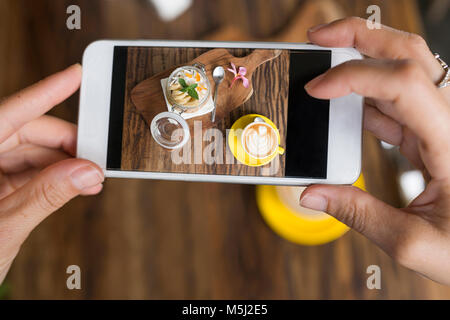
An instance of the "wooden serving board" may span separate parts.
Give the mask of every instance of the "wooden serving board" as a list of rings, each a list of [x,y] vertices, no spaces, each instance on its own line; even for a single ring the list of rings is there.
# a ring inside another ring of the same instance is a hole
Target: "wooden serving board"
[[[211,94],[214,95],[215,85],[212,76],[213,69],[218,66],[222,66],[225,70],[225,77],[219,88],[216,111],[216,123],[219,122],[233,110],[247,101],[253,95],[252,75],[258,66],[277,57],[281,54],[281,50],[273,50],[255,49],[250,55],[238,58],[232,55],[225,49],[212,49],[193,60],[183,65],[191,65],[195,63],[202,63],[205,67],[207,76],[211,84]],[[173,71],[180,66],[174,66],[141,82],[134,87],[131,92],[131,99],[137,110],[143,116],[148,126],[157,114],[168,110],[161,85],[161,79],[168,78]],[[247,72],[246,76],[250,84],[248,88],[243,87],[241,80],[237,80],[234,84],[232,88],[229,88],[235,75],[226,69],[231,67],[231,61],[235,64],[237,69],[242,66],[247,67]],[[202,128],[208,128],[215,125],[211,121],[211,113],[202,116],[193,118],[187,120],[188,124],[192,127],[195,120],[202,121]]]

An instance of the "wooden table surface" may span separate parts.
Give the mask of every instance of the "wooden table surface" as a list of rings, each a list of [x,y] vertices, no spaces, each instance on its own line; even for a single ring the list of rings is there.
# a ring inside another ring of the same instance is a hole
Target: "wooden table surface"
[[[64,299],[125,298],[275,298],[311,299],[315,298],[364,299],[450,298],[450,289],[432,282],[400,266],[364,237],[352,231],[333,243],[316,247],[297,246],[278,237],[264,223],[256,207],[254,186],[243,185],[108,179],[102,194],[95,197],[76,199],[48,219],[30,235],[17,258],[7,279],[11,298],[60,298]],[[422,32],[415,1],[341,0],[326,3],[316,0],[307,8],[315,13],[300,21],[294,19],[301,4],[295,0],[247,0],[198,0],[190,10],[170,24],[161,22],[147,1],[74,0],[52,1],[1,0],[0,8],[0,96],[6,95],[70,64],[81,60],[82,51],[91,41],[101,38],[138,38],[199,39],[207,37],[237,37],[235,30],[242,30],[240,37],[262,39],[279,35],[285,39],[305,40],[304,30],[285,32],[287,26],[343,15],[365,16],[368,4],[380,4],[383,22],[408,31]],[[394,205],[399,204],[393,164],[384,156],[376,140],[366,134],[364,149],[364,172],[370,193]],[[65,28],[66,9],[71,3],[80,5],[82,12],[82,30],[70,31]],[[82,290],[69,291],[66,287],[66,267],[73,264],[80,265],[82,272]],[[366,268],[373,264],[380,265],[382,273],[382,290],[368,290],[366,286]],[[51,113],[72,121],[76,121],[78,97],[74,96]],[[321,15],[314,11],[319,6],[334,8],[331,14]]]
[[[288,109],[287,100],[289,84],[289,51],[283,50],[278,57],[259,66],[252,74],[253,94],[245,103],[232,110],[221,120],[218,116],[213,127],[202,126],[200,121],[204,121],[204,117],[198,117],[186,120],[190,128],[191,138],[184,148],[173,152],[158,145],[151,135],[149,126],[150,120],[157,114],[164,111],[168,111],[166,106],[158,105],[149,105],[144,107],[153,110],[145,110],[149,116],[146,120],[131,99],[131,92],[139,83],[162,72],[190,62],[211,49],[203,48],[137,48],[133,47],[128,49],[125,88],[121,166],[122,170],[161,172],[191,173],[204,174],[266,176],[284,176],[285,162],[285,157],[281,156],[273,160],[278,162],[273,166],[278,170],[272,169],[272,162],[262,167],[255,167],[247,166],[236,161],[227,146],[227,132],[236,120],[247,114],[259,114],[267,117],[274,122],[279,131],[281,139],[281,145],[285,145],[286,141],[287,113]],[[236,57],[244,57],[249,55],[254,51],[250,49],[226,49],[229,53]],[[220,95],[234,94],[234,90],[227,87],[231,75],[227,75],[228,79],[220,87]],[[211,157],[205,162],[205,156],[213,154],[207,150],[215,150],[217,158]],[[218,108],[226,108],[221,102],[226,100],[218,96]],[[183,158],[183,162],[173,161],[174,157]],[[267,77],[268,73],[281,76]],[[213,81],[210,69],[209,78]],[[198,121],[196,128],[193,121]],[[237,82],[234,87],[241,86]],[[208,120],[211,114],[207,114]]]

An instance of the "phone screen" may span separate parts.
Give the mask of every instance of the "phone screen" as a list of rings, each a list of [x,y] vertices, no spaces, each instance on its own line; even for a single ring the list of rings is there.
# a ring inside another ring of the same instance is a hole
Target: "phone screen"
[[[306,83],[330,68],[332,52],[325,50],[287,50],[228,48],[152,47],[132,47],[116,46],[114,50],[107,160],[107,170],[114,170],[198,174],[307,178],[327,179],[327,162],[330,101],[311,98],[304,89]]]

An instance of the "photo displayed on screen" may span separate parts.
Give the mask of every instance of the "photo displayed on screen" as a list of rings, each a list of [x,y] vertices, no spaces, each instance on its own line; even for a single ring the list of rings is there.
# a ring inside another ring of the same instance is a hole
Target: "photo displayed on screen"
[[[305,84],[331,67],[331,50],[287,50],[232,48],[140,47],[128,47],[116,46],[114,50],[113,71],[107,164],[108,170],[140,171],[174,173],[251,176],[327,178],[328,125],[329,121],[329,101],[315,99],[309,96],[304,89]]]

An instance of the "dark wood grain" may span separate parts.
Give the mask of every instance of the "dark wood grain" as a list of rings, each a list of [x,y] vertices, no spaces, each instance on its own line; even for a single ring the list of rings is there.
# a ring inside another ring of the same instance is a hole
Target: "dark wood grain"
[[[12,298],[38,299],[179,298],[221,298],[366,299],[450,298],[450,290],[401,267],[367,239],[352,231],[333,243],[317,247],[303,247],[292,244],[278,237],[263,222],[256,208],[254,186],[158,181],[118,180],[109,179],[100,196],[78,198],[50,217],[35,230],[23,246],[6,281],[10,284]],[[162,23],[147,1],[71,0],[52,1],[0,0],[0,97],[9,94],[81,59],[83,50],[91,41],[101,38],[199,39],[230,25],[250,39],[261,40],[283,34],[286,27],[297,25],[284,39],[291,41],[304,41],[307,25],[296,21],[320,23],[339,14],[314,10],[314,15],[302,17],[300,0],[197,0],[194,7],[171,23]],[[382,7],[382,22],[408,31],[422,32],[414,0],[340,0],[324,2],[312,0],[308,8],[340,6],[345,14],[364,16],[368,5],[377,4]],[[399,205],[394,168],[373,137],[365,135],[364,170],[369,192],[393,205]],[[83,18],[81,31],[70,31],[65,28],[65,9],[71,4],[81,5]],[[73,263],[82,268],[82,290],[67,291],[65,269]],[[368,290],[366,286],[366,267],[372,264],[380,265],[382,272],[382,290]],[[76,122],[78,97],[74,96],[55,110],[51,114]],[[138,126],[140,122],[130,114],[132,124]],[[237,37],[235,31],[227,37]]]

